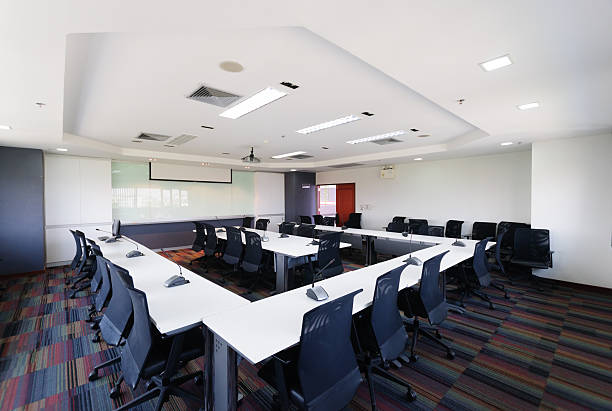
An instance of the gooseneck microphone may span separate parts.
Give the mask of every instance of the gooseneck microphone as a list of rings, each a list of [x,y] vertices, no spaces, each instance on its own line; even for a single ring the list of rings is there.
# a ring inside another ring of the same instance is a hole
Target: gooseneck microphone
[[[422,261],[416,257],[412,257],[412,237],[413,233],[411,231],[410,235],[409,244],[409,255],[408,259],[402,261],[408,265],[414,265],[418,266],[422,265]],[[402,234],[405,238],[407,236],[407,232],[406,235]]]
[[[143,254],[140,250],[139,252],[139,247],[138,243],[131,240],[126,237],[122,237],[123,239],[128,241],[136,246],[136,250],[129,251],[126,255],[127,258],[132,258],[142,256],[144,256],[144,252]]]
[[[171,261],[179,267],[179,275],[174,275],[169,278],[164,282],[164,286],[168,288],[183,285],[189,283],[190,281],[183,277],[182,272],[182,266],[175,261],[165,250],[160,248],[160,251]]]
[[[331,264],[335,262],[335,258],[331,259],[325,266],[318,271],[318,273],[313,273],[312,285],[311,288],[307,289],[306,295],[310,298],[316,301],[321,301],[325,300],[329,297],[327,293],[323,287],[319,285],[315,286],[315,282],[318,276],[322,274],[324,270],[328,268]]]
[[[96,227],[96,231],[98,231],[110,234],[112,235],[109,237],[99,237],[98,239],[107,243],[117,242],[117,238],[113,235],[113,233],[108,231],[97,228]]]

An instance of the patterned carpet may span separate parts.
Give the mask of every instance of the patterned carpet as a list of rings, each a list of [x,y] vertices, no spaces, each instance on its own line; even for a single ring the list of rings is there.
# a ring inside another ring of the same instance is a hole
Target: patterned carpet
[[[612,294],[609,290],[559,284],[540,293],[528,282],[515,281],[513,286],[504,279],[500,279],[510,291],[511,300],[505,300],[499,292],[490,291],[497,309],[489,310],[486,304],[476,299],[467,301],[467,314],[450,313],[441,332],[450,341],[457,355],[453,361],[446,359],[444,351],[422,340],[418,345],[419,360],[414,364],[391,371],[411,383],[419,398],[413,403],[406,403],[401,389],[381,379],[375,379],[379,410],[416,409],[463,410],[484,409],[522,410],[537,409],[612,409]],[[64,278],[71,273],[65,268],[54,268],[41,273],[0,279],[0,409],[69,409],[100,410],[113,409],[134,397],[124,384],[121,397],[113,401],[108,396],[109,388],[119,375],[116,368],[104,370],[99,380],[90,383],[86,377],[94,365],[115,355],[117,350],[90,341],[92,331],[86,322],[89,299],[85,294],[70,301],[65,291]],[[244,361],[239,366],[239,389],[246,396],[239,407],[243,410],[262,410],[270,408],[273,391],[257,375],[257,368]],[[355,410],[369,410],[368,387],[363,383],[349,408]],[[208,274],[196,264],[189,268],[211,279],[218,279],[227,268],[213,263]],[[193,409],[199,406],[174,397],[165,404],[165,409]],[[197,256],[190,249],[171,253],[184,265]],[[263,284],[247,295],[253,300],[269,295],[269,289]],[[358,268],[359,255],[354,254],[345,260],[346,270]],[[226,287],[237,293],[245,293],[238,280],[228,280]],[[191,372],[202,367],[201,360],[187,364],[186,370]],[[186,388],[195,392],[201,388],[189,383]],[[152,409],[153,402],[137,408],[145,410]]]

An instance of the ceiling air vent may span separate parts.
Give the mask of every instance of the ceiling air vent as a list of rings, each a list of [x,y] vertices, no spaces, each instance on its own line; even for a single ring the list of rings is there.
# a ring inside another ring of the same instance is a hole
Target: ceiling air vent
[[[390,144],[399,143],[403,141],[393,138],[387,138],[385,139],[384,139],[372,141],[370,142],[372,143],[380,145],[386,145]]]
[[[366,164],[356,163],[345,163],[347,164],[343,164],[328,166],[331,168],[345,168],[361,166],[365,165]]]
[[[194,100],[200,102],[211,104],[221,107],[226,107],[230,105],[242,97],[234,94],[209,87],[205,86],[202,86],[186,97],[189,99]]]
[[[305,154],[299,154],[295,155],[288,157],[292,159],[296,159],[300,160],[303,159],[312,158],[313,156]]]
[[[165,147],[175,147],[179,145],[181,145],[194,139],[198,136],[183,134],[179,136],[164,144]]]
[[[160,142],[168,140],[170,136],[158,134],[150,133],[142,133],[135,139],[139,140],[156,141]]]

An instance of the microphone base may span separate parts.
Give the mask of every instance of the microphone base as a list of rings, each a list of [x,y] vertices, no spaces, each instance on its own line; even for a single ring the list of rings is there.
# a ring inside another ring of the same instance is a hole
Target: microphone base
[[[402,262],[406,263],[408,265],[414,265],[418,266],[422,265],[422,261],[416,257],[412,257],[412,256]]]
[[[109,237],[107,236],[101,236],[103,237],[98,237],[98,240],[101,241],[105,241],[109,239]]]
[[[138,250],[133,250],[129,252],[126,255],[127,258],[133,258],[137,257],[144,256],[144,254]]]
[[[110,237],[105,240],[105,243],[112,243],[117,242],[117,237]]]
[[[322,286],[313,286],[315,287],[308,288],[306,294],[308,297],[316,301],[323,301],[329,298],[329,296],[325,290]]]
[[[265,236],[263,236],[262,238],[261,236],[261,241],[263,242],[267,242],[269,241],[269,237]]]
[[[281,234],[279,238],[288,238],[289,236],[290,235],[284,233],[282,234]]]
[[[460,247],[465,247],[466,245],[465,243],[457,239],[457,240],[450,245]]]

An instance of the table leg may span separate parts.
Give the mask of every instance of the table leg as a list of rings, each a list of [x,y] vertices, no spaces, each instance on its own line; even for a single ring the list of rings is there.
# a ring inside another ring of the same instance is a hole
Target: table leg
[[[206,343],[212,343],[207,347],[205,370],[206,375],[205,380],[205,389],[206,393],[205,402],[205,411],[232,411],[237,409],[238,398],[237,385],[237,376],[238,372],[236,352],[221,338],[208,330],[206,338]]]
[[[282,255],[275,253],[276,269],[276,282],[275,293],[281,293],[287,291],[288,287],[288,256]]]
[[[371,241],[372,241],[370,236],[365,236],[366,242],[366,251],[365,266],[369,266],[371,263]]]

